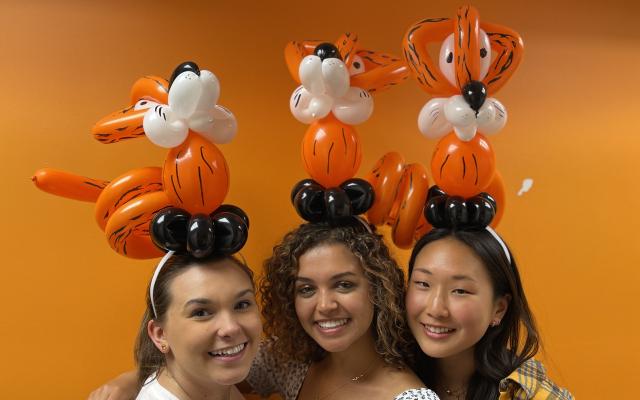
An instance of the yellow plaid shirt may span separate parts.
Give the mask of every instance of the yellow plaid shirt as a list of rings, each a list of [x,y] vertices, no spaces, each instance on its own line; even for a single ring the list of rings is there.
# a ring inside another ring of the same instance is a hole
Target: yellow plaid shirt
[[[511,374],[500,382],[500,395],[499,400],[574,400],[574,398],[568,390],[561,388],[556,385],[547,377],[545,369],[542,363],[533,359],[529,359]]]

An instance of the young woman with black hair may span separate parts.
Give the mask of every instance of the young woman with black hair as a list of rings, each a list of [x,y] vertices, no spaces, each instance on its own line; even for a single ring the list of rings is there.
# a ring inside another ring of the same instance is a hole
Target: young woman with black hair
[[[409,264],[409,278],[406,302],[409,325],[419,347],[416,371],[423,381],[437,392],[441,399],[474,400],[501,399],[573,399],[567,390],[557,387],[547,376],[541,363],[533,359],[541,344],[533,316],[528,305],[515,261],[505,243],[491,228],[475,228],[462,229],[435,229],[420,239],[414,247]]]

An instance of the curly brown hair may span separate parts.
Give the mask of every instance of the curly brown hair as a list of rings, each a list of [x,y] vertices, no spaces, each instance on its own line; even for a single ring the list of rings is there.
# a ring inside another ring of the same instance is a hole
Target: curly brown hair
[[[300,257],[311,249],[320,245],[339,243],[349,249],[359,260],[371,289],[369,296],[374,308],[374,315],[372,329],[376,351],[388,365],[399,368],[406,367],[406,357],[409,353],[408,332],[404,300],[405,294],[404,274],[391,255],[381,236],[371,231],[360,221],[354,221],[346,225],[335,227],[323,223],[317,224],[304,224],[285,235],[281,243],[274,247],[272,256],[264,262],[264,274],[260,282],[260,291],[262,298],[262,311],[265,321],[264,330],[275,356],[281,359],[292,359],[303,362],[319,361],[326,353],[304,330],[298,319],[295,308],[295,287]]]

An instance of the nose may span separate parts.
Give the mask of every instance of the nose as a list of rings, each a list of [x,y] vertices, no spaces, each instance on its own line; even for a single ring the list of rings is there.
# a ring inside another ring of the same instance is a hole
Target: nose
[[[240,332],[241,328],[235,316],[231,313],[224,312],[219,315],[220,320],[219,323],[218,336],[226,338],[232,337]]]
[[[440,291],[437,291],[431,295],[427,303],[427,314],[431,317],[437,319],[444,319],[449,317],[449,313],[447,300],[445,294]]]
[[[341,60],[341,56],[338,49],[334,44],[330,43],[322,43],[317,45],[314,51],[314,54],[319,57],[323,61],[329,58],[336,58]]]
[[[196,75],[200,76],[200,70],[196,63],[191,61],[186,61],[177,66],[173,72],[169,81],[169,88],[173,83],[173,82],[180,74],[184,72],[191,71],[195,73]]]
[[[317,308],[320,313],[326,314],[336,310],[338,308],[338,304],[335,299],[333,295],[330,291],[326,290],[321,290],[319,293]]]
[[[469,105],[477,114],[479,110],[484,103],[487,96],[486,86],[481,82],[472,80],[465,85],[462,89],[462,95],[465,100]]]

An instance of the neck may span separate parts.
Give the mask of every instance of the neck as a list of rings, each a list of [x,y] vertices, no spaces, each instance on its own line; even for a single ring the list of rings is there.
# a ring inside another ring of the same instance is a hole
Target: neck
[[[326,363],[327,371],[331,371],[336,374],[345,377],[354,378],[364,374],[370,375],[373,369],[382,365],[381,358],[375,350],[375,341],[371,334],[365,334],[359,339],[345,350],[340,352],[328,352],[326,358],[321,362]]]
[[[197,380],[183,373],[179,369],[168,366],[158,372],[157,380],[166,389],[181,400],[229,400],[231,396],[231,390],[232,386],[219,385],[215,383],[211,382],[204,384],[197,382]]]
[[[449,390],[454,391],[458,391],[462,390],[466,392],[468,384],[475,370],[474,348],[473,347],[463,352],[447,358],[438,359],[436,363],[436,377],[437,387],[442,391]]]

